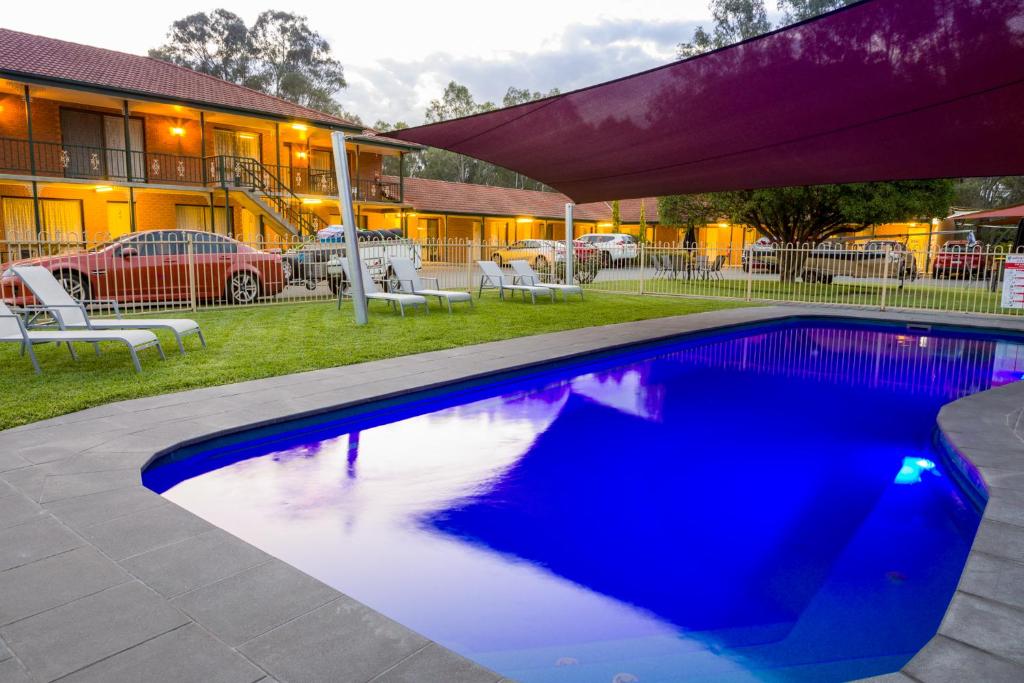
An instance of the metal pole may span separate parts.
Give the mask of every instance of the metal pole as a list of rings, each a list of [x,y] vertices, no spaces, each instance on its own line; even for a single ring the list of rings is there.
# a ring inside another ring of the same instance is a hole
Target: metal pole
[[[574,280],[574,230],[573,219],[574,203],[566,203],[565,210],[565,284],[573,284]]]
[[[207,160],[206,141],[206,131],[205,112],[199,111],[200,117],[200,142],[201,146],[200,155],[200,162],[202,169],[202,180],[204,186],[208,184],[209,180],[207,173],[206,158]]]
[[[131,234],[137,231],[137,223],[135,201],[134,190],[134,186],[129,186],[129,206],[130,230]]]
[[[344,132],[336,131],[331,134],[340,209],[341,208],[350,284],[355,313],[356,324],[363,325],[368,322],[367,301],[365,295],[354,210],[350,187],[350,179],[346,149],[346,137]]]

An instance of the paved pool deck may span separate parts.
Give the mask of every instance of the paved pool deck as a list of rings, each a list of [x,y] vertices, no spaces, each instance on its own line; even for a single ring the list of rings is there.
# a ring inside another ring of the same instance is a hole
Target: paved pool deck
[[[0,432],[0,681],[191,681],[218,682],[403,681],[459,683],[496,682],[502,677],[442,647],[142,487],[139,472],[153,458],[180,445],[247,428],[507,370],[697,331],[791,317],[820,316],[1024,330],[1021,320],[794,307],[736,309],[548,334],[116,403]],[[894,681],[1024,681],[1024,382],[958,400],[943,409],[938,420],[950,444],[977,467],[991,495],[967,567],[939,632],[903,671],[878,679]]]

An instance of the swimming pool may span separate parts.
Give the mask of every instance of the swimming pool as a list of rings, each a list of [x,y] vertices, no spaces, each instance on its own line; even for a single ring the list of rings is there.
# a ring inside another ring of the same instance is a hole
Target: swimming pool
[[[267,429],[183,449],[146,470],[144,483],[199,515],[464,655],[522,681],[839,680],[896,670],[933,635],[956,583],[979,518],[980,494],[959,480],[933,439],[938,406],[961,396],[1021,378],[1024,349],[1015,341],[814,322],[763,327],[668,343]]]

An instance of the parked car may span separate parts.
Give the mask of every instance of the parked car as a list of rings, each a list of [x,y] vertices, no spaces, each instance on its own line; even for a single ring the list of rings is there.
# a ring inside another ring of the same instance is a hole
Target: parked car
[[[863,247],[866,252],[884,252],[889,255],[890,267],[895,264],[897,268],[896,272],[900,274],[905,278],[916,279],[918,272],[916,258],[914,254],[908,250],[904,243],[894,240],[876,240],[867,241]]]
[[[979,242],[969,243],[964,240],[953,240],[944,244],[936,255],[933,265],[933,277],[937,279],[942,278],[985,278],[990,274],[993,264],[992,256],[986,252],[986,247]]]
[[[492,252],[491,259],[501,266],[506,265],[513,260],[527,260],[535,270],[547,269],[552,258],[556,263],[565,261],[565,241],[532,239],[518,241],[507,247],[497,249]],[[588,260],[596,257],[602,252],[593,245],[577,238],[574,242],[574,254],[577,260]]]
[[[774,243],[768,237],[761,237],[743,249],[741,256],[741,265],[744,272],[754,271],[773,272],[778,272],[779,266]]]
[[[909,264],[908,253],[883,248],[863,249],[856,249],[843,242],[837,241],[827,241],[818,245],[811,250],[803,264],[801,276],[804,282],[831,284],[835,276],[843,276],[857,278],[899,278],[901,281],[908,277],[916,277],[916,271]]]
[[[130,234],[91,250],[38,257],[15,262],[11,265],[40,265],[50,270],[72,296],[79,300],[111,300],[121,303],[190,301],[193,291],[198,300],[224,300],[236,304],[245,304],[278,294],[284,286],[281,254],[264,252],[222,235],[192,230],[153,230]],[[9,267],[0,277],[0,295],[6,302],[21,305],[34,303],[33,298]]]
[[[346,254],[345,246],[339,226],[332,226],[321,234],[336,235],[323,240],[307,242],[283,255],[283,266],[288,284],[302,285],[312,290],[321,282],[327,282],[333,293],[337,293],[344,277],[341,264]],[[422,264],[422,254],[420,245],[403,237],[401,230],[358,230],[357,235],[359,240],[360,254],[372,273],[381,278],[389,277],[387,261],[391,256],[410,258],[418,269]]]
[[[618,233],[592,233],[581,236],[577,240],[593,246],[600,252],[601,265],[605,266],[618,265],[634,262],[638,257],[639,252],[636,238],[630,234]]]

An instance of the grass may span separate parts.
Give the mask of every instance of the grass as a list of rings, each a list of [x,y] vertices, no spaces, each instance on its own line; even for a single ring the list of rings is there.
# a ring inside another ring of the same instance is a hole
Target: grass
[[[1001,292],[989,292],[988,287],[956,281],[944,286],[907,283],[901,288],[894,284],[886,286],[886,302],[888,307],[980,313],[1008,313],[1001,306]],[[751,289],[752,299],[756,301],[777,301],[879,306],[881,297],[881,284],[838,281],[832,284],[754,280]],[[659,278],[645,280],[644,292],[655,294],[684,294],[745,299],[747,290],[746,280],[676,280]],[[607,291],[638,291],[638,280],[616,280],[595,283],[593,287]]]
[[[154,349],[140,352],[143,374],[134,374],[125,348],[111,343],[98,358],[88,345],[80,345],[79,362],[72,361],[66,349],[44,344],[35,348],[44,373],[34,376],[29,360],[19,357],[17,344],[0,344],[0,430],[115,401],[368,361],[471,344],[568,329],[677,315],[745,305],[737,302],[606,295],[596,293],[582,302],[525,304],[499,301],[495,295],[486,296],[474,310],[460,304],[452,316],[438,312],[435,304],[429,317],[411,313],[403,319],[374,303],[369,324],[363,328],[353,324],[351,306],[337,312],[333,303],[312,303],[204,311],[181,315],[199,321],[208,341],[209,349],[201,350],[196,336],[186,338],[187,355],[179,355],[171,336],[158,332],[169,359],[161,363]]]

